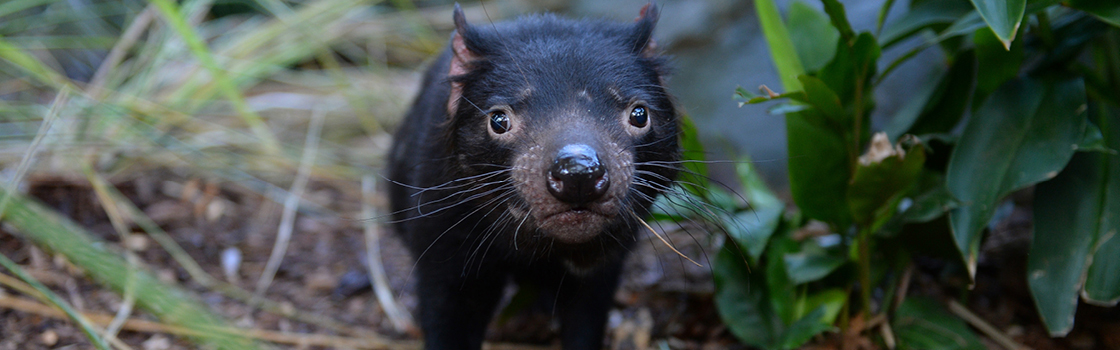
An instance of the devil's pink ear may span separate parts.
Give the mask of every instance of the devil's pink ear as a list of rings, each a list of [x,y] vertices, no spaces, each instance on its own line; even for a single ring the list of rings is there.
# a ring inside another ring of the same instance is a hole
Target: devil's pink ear
[[[452,56],[447,77],[452,77],[462,75],[468,73],[471,63],[477,58],[477,54],[468,48],[464,37],[470,29],[460,5],[455,3],[453,18],[456,28],[452,36],[451,42]],[[452,82],[450,94],[447,109],[449,116],[453,116],[457,110],[458,101],[462,95],[462,83],[458,82]]]
[[[629,42],[631,46],[631,51],[636,54],[640,54],[648,56],[655,54],[657,46],[655,40],[652,39],[652,33],[656,23],[659,18],[659,10],[654,2],[650,2],[642,7],[631,31]]]

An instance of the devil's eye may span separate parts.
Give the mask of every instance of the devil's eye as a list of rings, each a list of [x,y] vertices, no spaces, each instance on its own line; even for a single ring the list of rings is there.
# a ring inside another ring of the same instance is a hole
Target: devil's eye
[[[511,123],[510,119],[504,111],[494,111],[489,113],[490,121],[490,127],[492,131],[496,134],[502,134],[509,131],[511,127]]]
[[[630,113],[630,118],[629,120],[630,124],[636,127],[641,128],[645,127],[649,121],[648,113],[646,108],[642,106],[635,106]]]

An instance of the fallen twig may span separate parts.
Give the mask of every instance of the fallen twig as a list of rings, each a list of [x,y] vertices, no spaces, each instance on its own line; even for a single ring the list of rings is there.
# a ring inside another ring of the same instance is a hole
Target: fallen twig
[[[129,218],[133,220],[175,260],[187,273],[190,278],[200,285],[217,291],[228,297],[247,303],[254,298],[252,293],[234,285],[222,282],[212,277],[164,231],[141,210],[125,197],[113,186],[107,186],[103,189],[122,206],[127,210]],[[293,319],[302,322],[318,325],[336,331],[356,336],[369,335],[369,331],[358,329],[318,315],[301,313],[296,310],[283,307],[277,302],[262,298],[256,300],[258,307],[265,311]]]
[[[949,311],[961,318],[996,342],[1001,346],[1009,350],[1026,350],[1030,348],[1017,343],[1008,336],[978,316],[973,313],[964,306],[954,300],[949,300],[948,305]]]
[[[366,242],[366,256],[371,280],[376,297],[384,312],[398,332],[407,332],[413,329],[412,318],[408,311],[400,306],[395,300],[389,286],[381,259],[379,240],[380,233],[376,223],[371,218],[378,217],[370,202],[374,192],[374,180],[372,176],[367,175],[362,178],[362,215],[367,219],[363,221],[364,231]]]
[[[183,336],[199,336],[209,332],[236,334],[256,340],[280,344],[289,344],[301,346],[318,346],[332,348],[375,349],[391,349],[395,350],[420,349],[422,344],[417,341],[395,341],[377,337],[350,337],[316,334],[299,334],[256,329],[245,329],[229,327],[214,327],[203,330],[180,327],[152,321],[131,318],[123,323],[122,329],[135,332],[154,333],[162,333]],[[65,319],[66,317],[61,311],[29,299],[10,296],[0,296],[0,308],[10,309],[56,319]],[[488,343],[482,348],[490,350],[537,350],[554,349],[549,347],[499,343]],[[85,313],[84,316],[94,324],[103,325],[112,321],[113,316],[105,314]]]
[[[312,112],[310,124],[308,129],[299,169],[288,196],[284,204],[284,209],[273,250],[268,260],[264,271],[258,280],[254,294],[254,300],[251,304],[256,305],[255,300],[261,298],[271,284],[287,250],[294,227],[295,218],[300,200],[310,176],[311,169],[315,159],[318,148],[319,138],[325,116],[325,111],[317,109]]]
[[[31,288],[35,291],[32,295],[38,296],[42,300],[55,306],[58,318],[71,320],[78,324],[80,329],[90,341],[95,348],[102,350],[108,350],[109,346],[105,339],[99,335],[99,331],[93,327],[91,321],[75,310],[57,295],[26,273],[22,268],[2,254],[0,254],[0,265],[17,276]],[[11,297],[5,297],[0,299],[9,298]]]
[[[139,14],[132,21],[100,65],[87,86],[87,93],[91,96],[96,98],[102,96],[102,89],[110,72],[122,61],[130,48],[131,48],[153,21],[156,13],[153,5],[149,5]]]
[[[222,327],[223,321],[200,304],[185,290],[159,282],[154,276],[139,270],[131,278],[122,272],[128,269],[128,263],[116,252],[110,251],[103,243],[91,237],[89,233],[72,221],[34,201],[12,193],[6,211],[5,222],[13,227],[23,237],[43,248],[64,256],[76,265],[80,266],[93,279],[121,293],[132,282],[136,287],[136,304],[150,311],[157,316],[182,326],[196,329]],[[255,349],[255,344],[240,335],[220,334],[215,331],[198,336],[200,342],[217,349]]]
[[[362,338],[312,334],[297,334],[254,329],[243,329],[230,327],[207,329],[193,329],[165,324],[158,322],[129,318],[122,325],[122,329],[136,332],[161,333],[184,336],[200,336],[212,332],[231,334],[238,334],[252,339],[276,343],[301,345],[305,346],[346,347],[358,349],[419,349],[419,343],[414,341],[393,341],[377,338]],[[29,299],[7,296],[0,298],[0,307],[58,319],[66,318],[62,312],[56,309]],[[94,324],[103,326],[112,322],[114,315],[86,313],[82,315]]]

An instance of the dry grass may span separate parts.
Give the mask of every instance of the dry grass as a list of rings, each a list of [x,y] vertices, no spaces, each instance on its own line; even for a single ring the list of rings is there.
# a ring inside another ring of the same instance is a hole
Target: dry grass
[[[254,294],[210,276],[143,212],[112,185],[157,168],[212,179],[285,205],[290,216],[302,211],[344,217],[361,213],[337,213],[300,197],[307,180],[349,183],[357,190],[363,176],[379,173],[392,128],[404,110],[416,83],[415,66],[442,47],[450,24],[450,8],[411,9],[411,2],[395,1],[390,7],[377,0],[256,1],[263,13],[213,17],[211,0],[89,1],[11,0],[0,3],[0,212],[6,225],[3,231],[62,255],[102,285],[120,293],[125,301],[115,316],[99,315],[88,318],[74,311],[62,299],[50,297],[49,290],[16,288],[17,284],[37,285],[31,276],[19,273],[20,267],[7,263],[5,267],[23,281],[0,274],[1,284],[47,304],[38,306],[37,313],[48,315],[55,307],[86,328],[91,343],[99,347],[128,348],[114,337],[119,329],[136,329],[140,323],[130,317],[133,303],[160,318],[162,330],[148,330],[182,334],[219,348],[256,348],[256,342],[300,342],[278,334],[213,331],[225,323],[198,305],[190,292],[158,281],[142,267],[146,264],[120,244],[93,239],[84,228],[31,201],[19,191],[42,177],[90,184],[123,243],[128,241],[129,226],[139,226],[201,286],[284,316],[362,338],[374,348],[387,346],[384,339],[376,339],[319,316],[291,310],[274,301],[254,298]],[[30,302],[0,293],[5,308]],[[468,8],[468,16],[478,20],[487,20],[481,8]],[[257,289],[257,297],[269,286],[270,274],[262,275]],[[284,240],[277,240],[277,259],[283,256]],[[329,341],[357,341],[358,338],[331,338]]]

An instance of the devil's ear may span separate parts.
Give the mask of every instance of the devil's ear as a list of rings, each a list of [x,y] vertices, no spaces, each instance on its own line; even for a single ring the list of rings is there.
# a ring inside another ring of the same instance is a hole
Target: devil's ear
[[[469,48],[465,37],[470,34],[472,29],[466,21],[465,16],[459,4],[455,3],[454,8],[453,19],[456,29],[452,34],[451,43],[451,50],[452,55],[448,73],[448,78],[462,75],[468,73],[471,63],[478,58],[478,54]],[[457,108],[458,102],[462,95],[462,83],[458,82],[452,81],[450,94],[447,107],[448,115],[453,117]]]
[[[659,16],[659,11],[657,7],[654,3],[650,2],[641,8],[639,15],[635,20],[635,23],[632,28],[628,40],[632,53],[646,55],[646,56],[653,55],[656,51],[656,43],[651,36]]]

